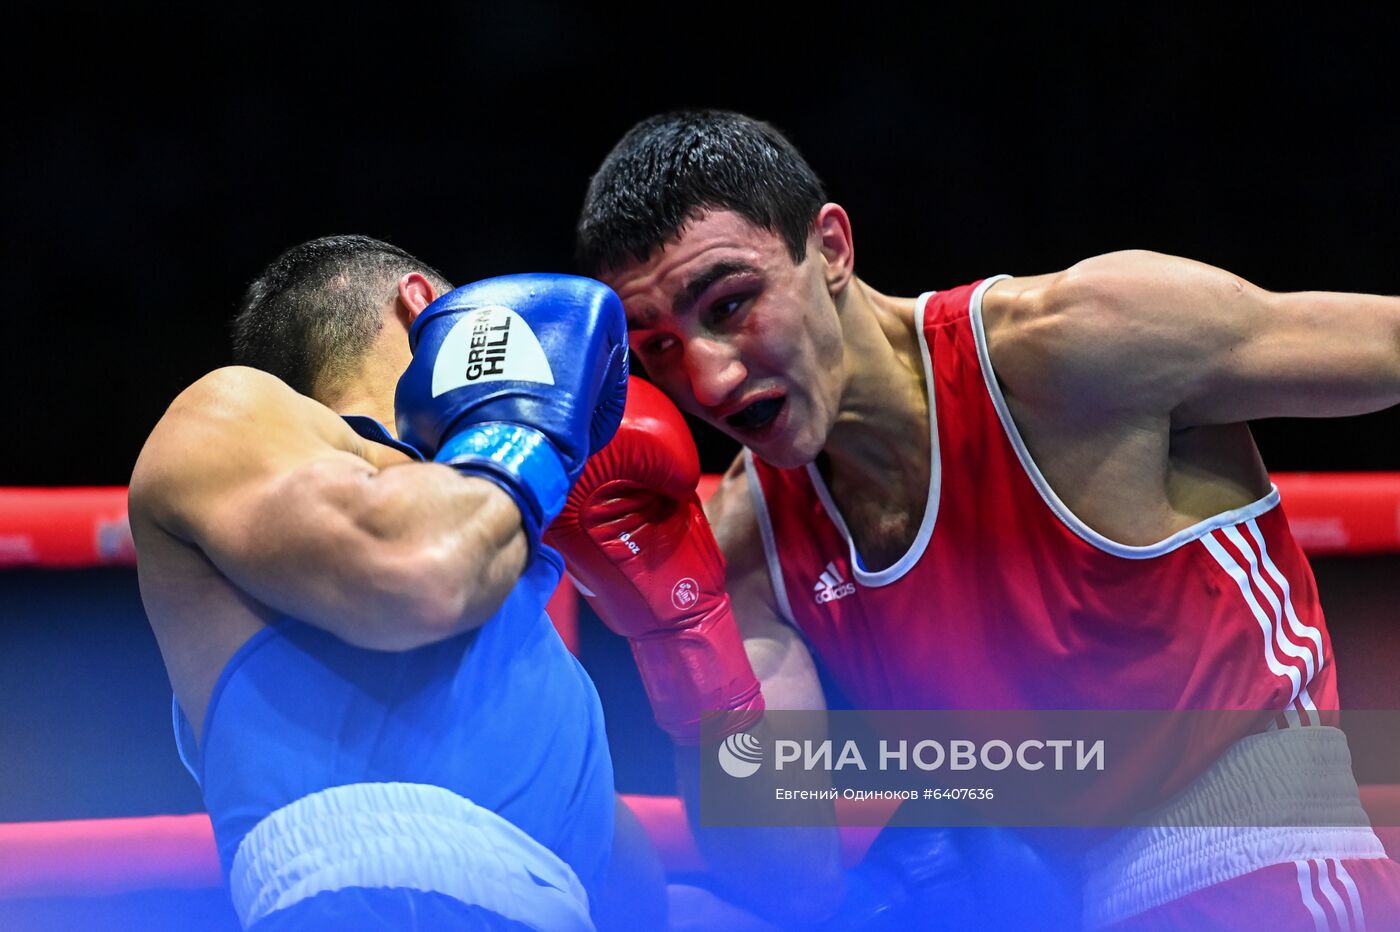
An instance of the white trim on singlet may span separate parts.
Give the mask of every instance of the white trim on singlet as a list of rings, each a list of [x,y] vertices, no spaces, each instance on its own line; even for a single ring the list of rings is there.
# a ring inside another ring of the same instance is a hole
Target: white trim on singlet
[[[797,622],[788,599],[774,531],[764,495],[751,450],[744,448],[743,453],[745,469],[752,503],[757,520],[777,606],[784,621],[800,632],[801,628]]]
[[[999,419],[1026,473],[1045,502],[1065,526],[1086,542],[1110,554],[1127,559],[1147,559],[1163,555],[1204,536],[1213,530],[1241,523],[1257,517],[1275,507],[1279,500],[1278,489],[1271,484],[1269,493],[1254,502],[1213,516],[1181,530],[1158,542],[1143,546],[1127,545],[1114,541],[1095,531],[1069,510],[1051,487],[1035,463],[1018,430],[994,373],[987,346],[982,316],[983,295],[990,285],[1006,277],[1002,275],[985,280],[974,293],[971,300],[970,317],[983,378]]]
[[[892,566],[873,572],[866,570],[853,538],[815,463],[807,464],[806,469],[813,487],[826,513],[840,534],[847,542],[853,575],[862,586],[876,588],[892,584],[912,570],[923,555],[932,536],[938,515],[941,492],[941,461],[933,369],[924,326],[924,316],[928,301],[937,292],[929,291],[918,297],[915,312],[915,321],[928,398],[930,438],[930,473],[924,514],[916,537],[907,551]]]

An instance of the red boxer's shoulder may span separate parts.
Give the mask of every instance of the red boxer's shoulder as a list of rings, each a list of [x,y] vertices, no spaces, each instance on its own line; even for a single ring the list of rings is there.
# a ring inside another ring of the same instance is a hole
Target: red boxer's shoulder
[[[729,592],[736,605],[750,606],[759,605],[775,615],[779,614],[774,598],[761,533],[742,452],[724,473],[717,488],[704,504],[705,512],[727,564],[726,579]],[[741,627],[746,613],[738,612]]]

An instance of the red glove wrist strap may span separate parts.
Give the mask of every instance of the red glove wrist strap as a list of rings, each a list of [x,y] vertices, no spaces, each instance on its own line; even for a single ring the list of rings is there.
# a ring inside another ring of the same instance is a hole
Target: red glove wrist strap
[[[758,721],[765,707],[760,685],[747,656],[726,596],[695,625],[656,632],[646,637],[628,639],[658,723],[677,743],[691,745],[700,743],[702,718],[711,711],[744,713],[725,717],[707,737],[716,738],[744,730]]]

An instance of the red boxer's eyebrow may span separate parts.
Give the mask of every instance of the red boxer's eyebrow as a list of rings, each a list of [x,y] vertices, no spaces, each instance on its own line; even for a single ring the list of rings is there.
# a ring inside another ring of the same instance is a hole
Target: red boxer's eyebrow
[[[705,291],[716,282],[733,275],[739,274],[758,273],[758,268],[749,263],[736,260],[722,260],[701,270],[685,284],[673,302],[673,313],[678,316],[688,311]]]

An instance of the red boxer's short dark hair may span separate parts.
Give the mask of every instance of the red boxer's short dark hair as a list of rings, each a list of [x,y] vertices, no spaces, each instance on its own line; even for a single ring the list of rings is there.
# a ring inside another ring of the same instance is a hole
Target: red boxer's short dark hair
[[[577,226],[576,258],[584,273],[597,276],[633,260],[642,262],[703,210],[730,209],[757,226],[780,235],[796,263],[805,257],[807,237],[826,196],[819,178],[788,139],[771,125],[737,113],[703,110],[670,112],[646,119],[629,130],[611,151],[591,180]]]

